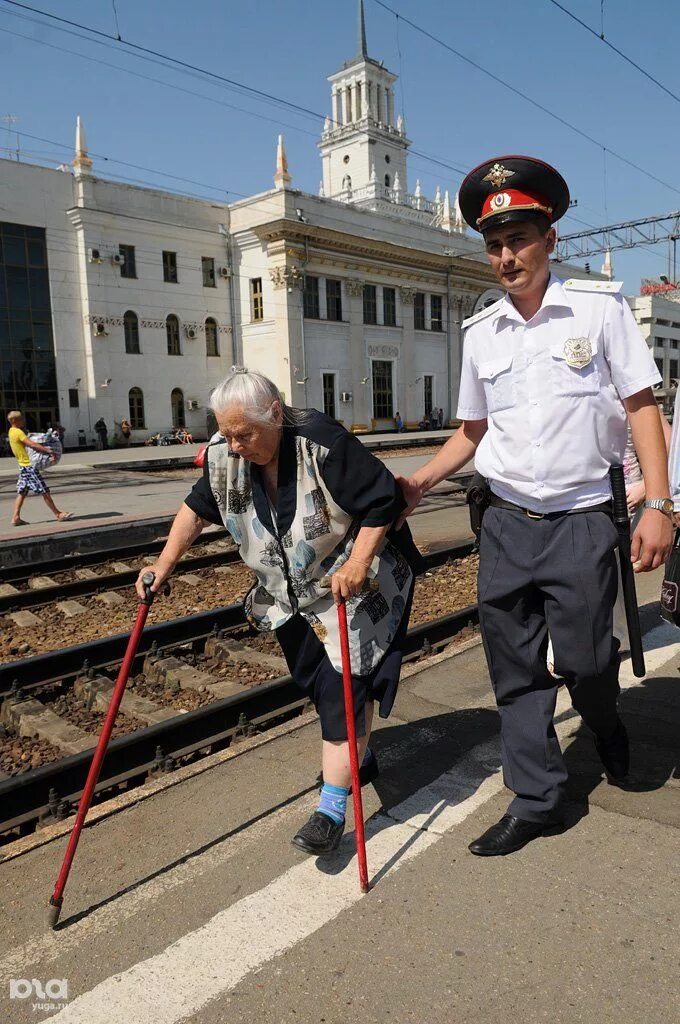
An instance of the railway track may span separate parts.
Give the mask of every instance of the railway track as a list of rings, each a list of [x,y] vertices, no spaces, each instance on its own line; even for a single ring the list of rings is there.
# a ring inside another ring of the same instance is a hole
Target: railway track
[[[80,554],[67,559],[61,558],[25,566],[10,566],[0,571],[0,615],[127,588],[133,585],[139,573],[139,564],[135,567],[128,565],[129,561],[160,552],[166,542],[162,540],[128,545],[104,553],[94,552]],[[174,572],[179,575],[206,568],[238,562],[238,554],[226,530],[220,529],[201,535],[192,547],[192,552],[181,560]],[[469,476],[463,475],[456,478],[450,487],[427,496],[414,514],[421,515],[456,507],[464,503],[464,488]],[[200,555],[193,552],[198,546],[211,549]]]
[[[111,740],[97,791],[100,796],[140,782],[156,772],[167,771],[198,756],[228,746],[235,737],[298,714],[308,702],[285,672],[285,664],[275,648],[258,639],[256,651],[249,646],[241,605],[235,605],[150,626],[145,631],[121,713],[131,721],[130,731]],[[113,672],[124,651],[128,636],[123,634],[0,666],[1,731],[49,739],[58,758],[52,763],[37,763],[29,756],[20,773],[0,780],[0,835],[26,832],[71,813],[82,789],[98,731],[86,732],[63,713],[70,703],[103,717],[113,685]],[[407,641],[407,655],[415,656],[452,641],[464,628],[477,623],[476,605],[468,606],[410,629]],[[471,543],[427,556],[430,572],[451,559],[463,559],[473,551]],[[188,694],[199,704],[178,711],[176,700]]]

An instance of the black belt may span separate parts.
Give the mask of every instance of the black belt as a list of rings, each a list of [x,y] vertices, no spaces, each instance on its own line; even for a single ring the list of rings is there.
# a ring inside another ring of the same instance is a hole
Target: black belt
[[[610,516],[612,515],[612,503],[610,500],[591,506],[544,513],[539,513],[503,499],[492,492],[489,501],[490,506],[506,509],[513,511],[522,513],[529,518],[539,520],[544,519],[551,520],[566,515],[597,511],[603,512]]]

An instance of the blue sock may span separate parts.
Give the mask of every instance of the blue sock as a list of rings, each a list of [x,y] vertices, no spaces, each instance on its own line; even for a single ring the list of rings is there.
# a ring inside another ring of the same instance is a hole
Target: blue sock
[[[341,824],[344,820],[349,789],[324,783],[320,793],[320,801],[317,810],[323,813],[337,824]]]

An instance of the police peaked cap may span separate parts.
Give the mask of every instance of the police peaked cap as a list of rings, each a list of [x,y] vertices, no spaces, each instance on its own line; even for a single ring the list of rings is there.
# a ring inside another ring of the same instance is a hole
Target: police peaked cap
[[[570,200],[568,186],[559,172],[544,161],[524,156],[510,155],[493,158],[479,165],[468,174],[461,185],[458,200],[462,215],[468,225],[482,233],[488,229],[508,222],[542,217],[553,223],[561,218],[568,208]]]

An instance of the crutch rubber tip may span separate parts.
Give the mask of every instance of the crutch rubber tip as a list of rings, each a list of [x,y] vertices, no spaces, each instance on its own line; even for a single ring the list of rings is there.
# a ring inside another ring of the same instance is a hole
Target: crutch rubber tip
[[[361,889],[362,893],[367,894],[370,890],[370,884],[366,882],[365,886],[364,884],[361,885]]]
[[[51,903],[48,910],[48,924],[50,928],[54,929],[57,924],[58,923],[61,911],[61,904]]]

